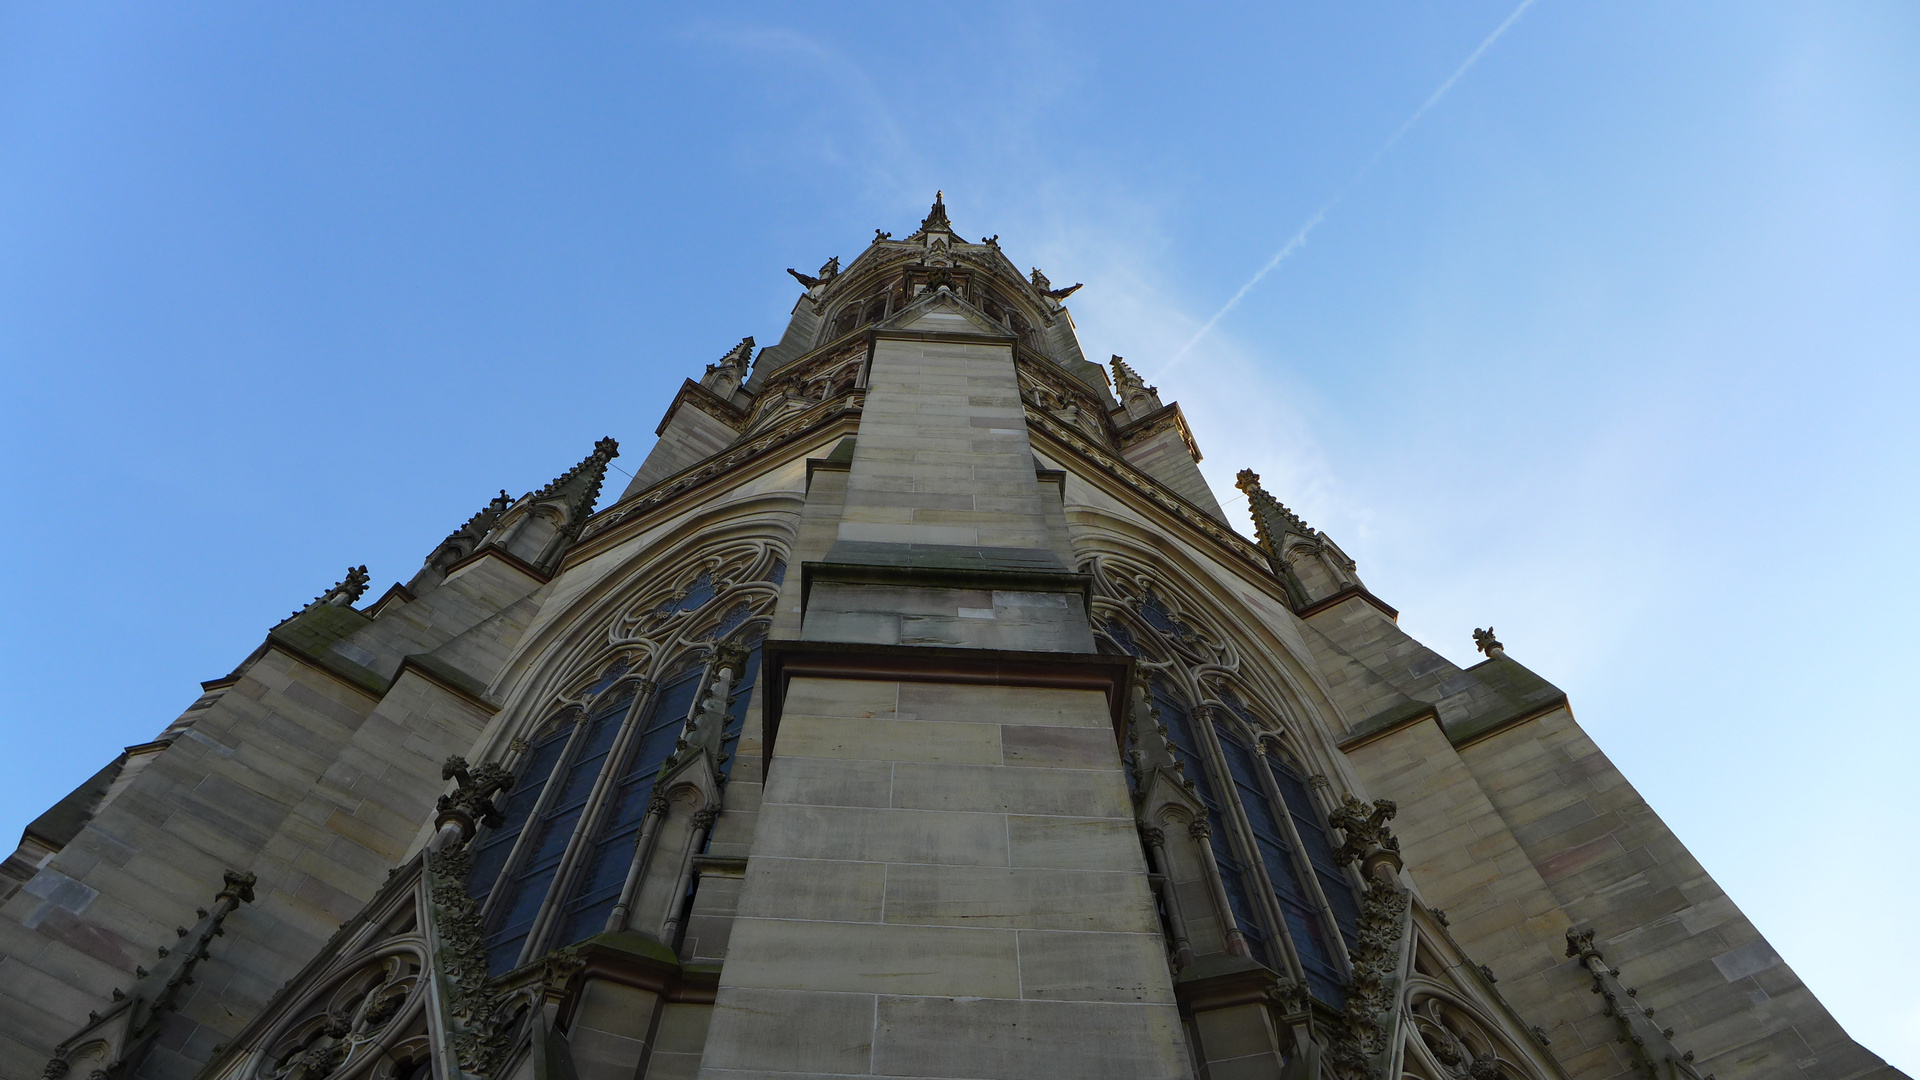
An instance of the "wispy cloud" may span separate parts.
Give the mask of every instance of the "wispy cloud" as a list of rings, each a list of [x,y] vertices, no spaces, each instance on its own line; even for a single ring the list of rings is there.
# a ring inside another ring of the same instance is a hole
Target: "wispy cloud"
[[[1181,363],[1196,345],[1272,271],[1306,244],[1308,237],[1343,199],[1418,123],[1537,0],[1523,0],[1479,45],[1407,118],[1369,157],[1366,161],[1319,209],[1315,211],[1259,270],[1218,310],[1194,334],[1152,377],[1163,377]]]

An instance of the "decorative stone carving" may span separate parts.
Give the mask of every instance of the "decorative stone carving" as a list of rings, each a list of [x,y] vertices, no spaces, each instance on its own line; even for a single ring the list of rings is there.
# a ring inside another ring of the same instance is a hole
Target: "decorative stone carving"
[[[840,271],[840,262],[837,256],[829,259],[819,270],[817,276],[804,274],[792,268],[785,270],[793,277],[808,291],[809,295],[817,298],[824,291],[824,287],[837,277]]]
[[[446,538],[429,554],[424,563],[424,570],[442,576],[448,569],[473,552],[486,537],[500,517],[513,503],[503,488],[496,497]]]
[[[1156,387],[1147,385],[1142,377],[1118,355],[1112,355],[1110,362],[1116,396],[1131,417],[1139,418],[1164,408]]]
[[[322,607],[352,607],[367,590],[370,578],[366,565],[348,567],[344,578],[304,606],[291,614],[288,620]]]
[[[1399,840],[1391,835],[1385,824],[1397,814],[1397,804],[1387,799],[1374,800],[1371,809],[1349,794],[1341,806],[1328,815],[1328,823],[1343,832],[1345,840],[1334,853],[1336,862],[1343,866],[1358,862],[1363,877],[1369,880],[1381,878],[1383,869],[1388,876],[1397,874],[1402,865]]]
[[[728,397],[746,381],[755,344],[753,337],[749,336],[744,338],[718,361],[707,366],[699,384],[704,389],[722,398]]]
[[[443,850],[427,852],[425,865],[435,946],[434,963],[449,990],[444,1010],[451,1029],[448,1036],[462,1071],[489,1077],[507,1046],[508,1000],[490,986],[488,957],[484,942],[484,923],[477,904],[465,887],[472,860],[465,837]]]
[[[1490,626],[1484,629],[1476,628],[1473,632],[1473,638],[1477,650],[1485,654],[1490,659],[1505,657],[1503,645],[1495,637],[1493,628]]]
[[[1046,275],[1037,268],[1032,268],[1030,272],[1030,283],[1037,292],[1053,301],[1056,309],[1060,302],[1084,286],[1081,282],[1061,289],[1054,289]]]
[[[450,823],[459,827],[462,841],[471,838],[478,824],[496,828],[501,822],[501,811],[493,804],[492,795],[510,789],[513,784],[513,776],[499,764],[490,762],[470,769],[465,759],[457,755],[449,757],[443,765],[442,780],[456,780],[456,791],[438,797],[435,829],[445,829]]]
[[[1029,410],[1028,414],[1029,432],[1037,431],[1060,443],[1084,460],[1110,473],[1146,500],[1210,541],[1228,555],[1264,569],[1268,564],[1265,552],[1125,461],[1095,445],[1084,435],[1046,414]]]
[[[1406,932],[1409,896],[1397,879],[1401,867],[1398,840],[1390,835],[1384,824],[1396,813],[1392,801],[1376,800],[1371,811],[1350,794],[1341,808],[1329,815],[1329,824],[1345,833],[1346,840],[1334,855],[1340,866],[1359,861],[1365,881],[1354,946],[1350,951],[1353,973],[1348,993],[1345,1024],[1337,1033],[1328,1052],[1328,1064],[1338,1080],[1373,1080],[1379,1073],[1378,1060],[1388,1052],[1389,1018],[1396,1004],[1402,940]]]

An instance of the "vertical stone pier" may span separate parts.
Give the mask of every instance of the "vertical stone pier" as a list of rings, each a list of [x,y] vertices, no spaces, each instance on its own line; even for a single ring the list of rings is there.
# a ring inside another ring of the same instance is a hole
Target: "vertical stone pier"
[[[1029,445],[1009,337],[936,294],[878,336],[836,538],[824,559],[803,565],[806,599],[800,641],[769,644],[767,784],[701,1076],[910,1076],[990,1078],[1172,1078],[1192,1075],[1122,767],[1115,722],[1127,664],[1093,654],[1083,577],[1072,572],[1062,533],[1049,516]]]

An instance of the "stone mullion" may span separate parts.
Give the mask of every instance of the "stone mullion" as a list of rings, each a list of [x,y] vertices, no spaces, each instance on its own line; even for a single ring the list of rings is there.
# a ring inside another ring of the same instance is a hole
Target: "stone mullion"
[[[514,872],[525,853],[525,849],[541,818],[551,806],[556,794],[556,780],[568,766],[576,751],[586,725],[587,716],[584,712],[572,721],[573,729],[568,738],[567,746],[557,758],[544,784],[541,794],[529,812],[525,822],[493,884],[489,886],[486,897],[479,910],[483,922],[490,918],[498,893],[498,885]]]
[[[651,703],[657,687],[651,680],[642,680],[637,684],[639,691],[622,721],[622,727],[612,744],[572,834],[533,924],[530,928],[516,967],[523,965],[544,952],[545,942],[553,927],[558,907],[563,902],[582,854],[594,833],[620,765],[638,727],[637,719]]]
[[[1287,840],[1292,846],[1294,860],[1313,901],[1321,912],[1328,935],[1328,944],[1349,976],[1352,970],[1350,957],[1331,905],[1321,886],[1318,873],[1311,860],[1293,819],[1291,809],[1279,788],[1264,748],[1256,740],[1253,749],[1259,768],[1259,775],[1266,788],[1271,804],[1279,810]]]
[[[1219,746],[1212,722],[1213,706],[1198,705],[1190,712],[1214,774],[1220,781],[1230,834],[1229,839],[1257,885],[1255,901],[1263,912],[1269,936],[1283,956],[1293,977],[1304,985],[1304,967],[1297,954],[1282,910],[1242,807],[1233,775]]]

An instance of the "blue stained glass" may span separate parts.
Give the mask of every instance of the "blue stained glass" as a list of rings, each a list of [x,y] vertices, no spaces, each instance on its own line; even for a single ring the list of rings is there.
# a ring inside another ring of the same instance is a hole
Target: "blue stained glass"
[[[589,849],[569,889],[554,947],[564,946],[601,932],[617,900],[631,864],[634,843],[660,770],[678,740],[700,684],[701,671],[695,669],[672,678],[659,688],[648,704],[636,738],[632,739]]]
[[[562,721],[533,747],[502,807],[502,823],[478,842],[468,880],[469,894],[477,899],[484,897],[492,888],[549,779],[573,729],[572,723]]]
[[[736,604],[723,615],[720,621],[706,636],[713,639],[724,638],[745,623],[752,614],[751,605],[743,601]]]
[[[1336,863],[1330,841],[1306,786],[1295,769],[1277,754],[1269,752],[1267,757],[1273,776],[1291,815],[1297,832],[1342,936],[1351,948],[1356,944],[1358,907],[1351,881]]]
[[[1184,641],[1187,636],[1186,630],[1174,620],[1162,601],[1149,589],[1141,604],[1141,618],[1154,628]]]
[[[1155,678],[1152,685],[1153,702],[1159,710],[1159,720],[1168,730],[1169,741],[1188,779],[1194,781],[1194,791],[1206,808],[1212,835],[1210,842],[1234,916],[1256,959],[1271,966],[1271,952],[1262,923],[1255,915],[1257,909],[1248,890],[1246,869],[1234,854],[1221,807],[1202,759],[1188,709],[1163,679]]]
[[[782,559],[776,559],[772,570],[767,579],[775,584],[783,584],[788,564]]]
[[[723,738],[719,768],[722,776],[729,776],[736,754],[737,744],[744,727],[745,717],[751,702],[759,671],[762,651],[760,640],[754,640],[740,676],[732,690],[729,700],[728,718]]]
[[[597,694],[605,690],[629,670],[628,665],[623,659],[611,665],[589,689],[589,694]]]
[[[1254,752],[1223,723],[1216,731],[1243,809],[1254,834],[1256,846],[1288,926],[1289,933],[1315,996],[1336,1002],[1340,984],[1340,972],[1322,927],[1317,903],[1302,880],[1301,871],[1280,816],[1285,809],[1275,806],[1260,779]]]
[[[677,605],[679,611],[693,611],[702,607],[713,599],[715,592],[711,577],[708,573],[702,572]]]
[[[580,734],[574,759],[563,771],[560,788],[543,814],[518,865],[501,885],[505,891],[496,901],[489,920],[493,927],[485,942],[492,974],[504,973],[514,967],[580,815],[632,699],[628,694],[599,709],[587,722],[586,729]]]
[[[1110,617],[1104,624],[1104,631],[1117,645],[1127,653],[1134,656],[1140,656],[1140,651],[1132,635],[1125,626]]]

